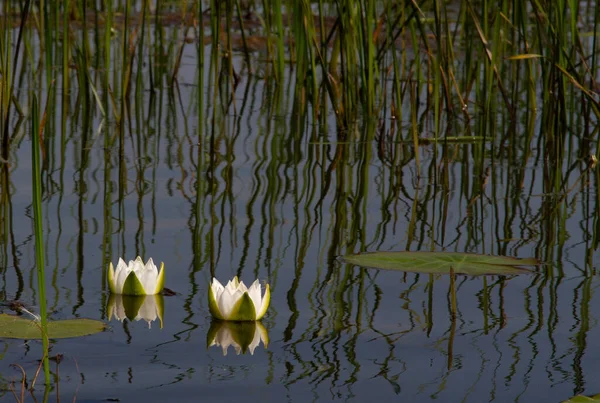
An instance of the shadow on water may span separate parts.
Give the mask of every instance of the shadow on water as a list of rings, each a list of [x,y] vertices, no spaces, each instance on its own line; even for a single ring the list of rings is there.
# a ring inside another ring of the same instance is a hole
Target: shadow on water
[[[598,6],[581,11],[580,23],[596,29],[592,40],[573,32],[543,32],[528,44],[522,34],[531,34],[529,15],[559,24],[557,11],[502,2],[507,22],[477,14],[472,5],[448,5],[417,10],[380,3],[393,20],[364,25],[373,41],[347,34],[356,21],[352,13],[335,16],[332,4],[304,2],[294,13],[262,12],[253,2],[211,2],[185,7],[159,2],[60,6],[25,27],[22,57],[12,66],[5,46],[16,41],[18,7],[11,3],[2,12],[2,77],[15,77],[14,88],[2,87],[2,119],[9,98],[13,104],[0,169],[0,297],[37,306],[31,197],[28,106],[35,91],[44,114],[42,179],[49,316],[54,319],[74,316],[106,320],[111,330],[82,339],[51,341],[51,355],[65,357],[54,365],[44,401],[50,398],[193,401],[199,394],[214,399],[305,401],[387,399],[459,401],[558,401],[579,393],[596,394],[598,325],[596,260],[600,241],[597,93],[580,83],[596,82],[595,58]],[[339,263],[339,255],[376,250],[449,251],[539,258],[544,264],[532,275],[504,277],[443,276],[370,270]],[[262,321],[240,329],[211,321],[206,296],[211,278],[225,279],[266,280],[272,288],[271,307]],[[175,295],[151,299],[116,300],[108,291],[106,273],[109,262],[139,256],[165,262],[167,286]],[[19,394],[23,374],[9,365],[20,364],[30,384],[41,356],[41,344],[0,338],[0,395],[7,399]],[[262,35],[284,25],[287,35]],[[31,393],[42,400],[41,381]],[[356,15],[375,16],[375,6]],[[578,36],[578,47],[570,46],[572,34]],[[323,18],[307,16],[316,7]]]

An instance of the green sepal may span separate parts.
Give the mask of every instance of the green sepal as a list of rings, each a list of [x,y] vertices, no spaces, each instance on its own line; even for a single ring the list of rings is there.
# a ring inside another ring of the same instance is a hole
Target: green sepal
[[[226,320],[237,321],[256,321],[256,310],[253,302],[247,291],[245,292],[232,309],[230,317]]]
[[[208,301],[209,306],[209,310],[211,314],[215,319],[224,320],[225,320],[221,313],[220,312],[216,298],[213,291],[212,286],[209,286]]]
[[[132,295],[136,296],[147,295],[142,284],[138,278],[134,271],[131,271],[124,282],[123,289],[121,294],[126,295]]]
[[[112,262],[109,263],[108,274],[108,282],[111,293],[116,294],[116,290],[115,273],[114,268]]]
[[[256,320],[260,320],[265,314],[267,310],[270,303],[270,289],[269,284],[265,284],[265,293],[263,299],[263,303],[262,305],[263,307],[261,311],[257,312]]]
[[[156,287],[153,294],[157,294],[161,293],[164,287],[165,276],[164,273],[164,262],[161,262],[161,264],[160,271],[158,275]]]

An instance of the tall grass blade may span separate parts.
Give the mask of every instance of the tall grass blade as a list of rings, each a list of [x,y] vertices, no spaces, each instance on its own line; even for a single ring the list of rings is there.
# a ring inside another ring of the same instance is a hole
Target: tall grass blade
[[[43,349],[44,355],[43,359],[45,380],[46,384],[50,384],[50,377],[48,357],[48,349],[49,343],[47,335],[47,319],[46,304],[45,281],[44,250],[44,241],[42,223],[43,218],[42,214],[41,177],[40,151],[41,139],[39,113],[37,103],[37,98],[34,93],[31,104],[32,118],[32,182],[34,221],[35,249],[36,265],[37,270],[38,300],[40,311],[41,326],[43,335]]]

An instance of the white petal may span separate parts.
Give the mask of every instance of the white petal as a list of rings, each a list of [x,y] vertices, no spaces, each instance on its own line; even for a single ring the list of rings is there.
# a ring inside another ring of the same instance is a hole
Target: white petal
[[[130,261],[131,269],[136,272],[136,274],[139,278],[141,273],[145,270],[145,266],[140,256],[138,256],[135,261]]]
[[[238,283],[235,281],[233,281],[237,279],[235,277],[234,280],[230,280],[224,288],[230,292],[232,295],[236,291],[238,287]]]
[[[155,264],[153,262],[151,257],[147,264],[141,269],[139,273],[137,273],[138,277],[144,288],[146,294],[154,294],[156,287],[157,280],[158,276],[158,270]]]
[[[126,266],[123,260],[121,259],[120,258],[115,275],[116,291],[116,292],[120,294],[123,290],[123,286],[127,277],[131,271],[130,267]]]
[[[254,304],[255,309],[256,313],[258,313],[262,307],[261,285],[260,284],[259,280],[255,280],[255,281],[248,290],[248,293]]]
[[[213,281],[211,285],[214,296],[217,301],[219,297],[222,292],[223,292],[224,288],[222,284],[215,278],[213,278]]]
[[[217,300],[219,311],[225,320],[229,319],[233,308],[237,301],[243,293],[239,293],[236,289],[232,293],[229,288],[225,288]]]
[[[128,266],[122,258],[120,257],[116,268],[116,272],[118,272],[122,270],[126,270]]]
[[[244,283],[242,282],[244,281],[240,281],[238,285],[237,290],[241,292],[241,294],[248,291],[248,289]]]
[[[151,272],[155,274],[155,276],[158,276],[158,269],[156,265],[154,263],[152,258],[150,258],[146,264],[145,266],[145,270],[149,272]]]
[[[121,259],[120,257],[117,265],[115,271],[114,277],[115,291],[120,294],[122,291],[122,284],[124,283],[124,279],[128,273],[127,270],[127,264],[123,261],[122,257]]]

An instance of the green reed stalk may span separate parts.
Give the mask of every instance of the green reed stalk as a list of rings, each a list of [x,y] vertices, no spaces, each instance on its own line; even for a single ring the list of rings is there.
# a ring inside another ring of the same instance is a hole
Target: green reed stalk
[[[227,0],[225,10],[226,43],[227,55],[228,57],[224,58],[227,64],[227,74],[228,80],[227,84],[231,91],[231,94],[233,95],[235,91],[235,82],[233,62],[233,49],[232,34],[233,8],[231,2]],[[235,97],[231,96],[233,101],[235,109]]]
[[[161,89],[160,82],[160,68],[158,67],[160,58],[162,54],[163,32],[159,17],[161,12],[161,1],[157,0],[155,3],[155,8],[153,30],[152,52],[150,52],[148,65],[150,88],[151,94],[155,93],[157,84]],[[202,15],[200,18],[199,23],[202,23]]]
[[[108,91],[110,80],[111,50],[112,28],[113,13],[112,8],[112,1],[106,2],[105,17],[105,25],[103,50],[104,60],[104,95],[105,110],[108,111],[109,109],[109,98]]]
[[[43,35],[43,42],[41,47],[43,50],[45,58],[45,62],[46,84],[49,90],[52,81],[54,60],[54,50],[53,45],[54,43],[52,39],[54,37],[53,33],[57,28],[52,26],[50,23],[50,16],[58,12],[54,4],[49,5],[44,0],[40,0],[40,9],[42,13],[42,18],[40,18],[40,22]],[[52,11],[48,12],[49,7]]]
[[[326,70],[325,55],[319,54],[319,49],[314,49],[313,45],[317,43],[317,34],[314,25],[310,4],[307,0],[303,0],[293,7],[292,27],[292,31],[295,43],[296,59],[294,101],[296,110],[300,116],[304,116],[307,110],[308,98],[312,96],[313,104],[313,116],[315,123],[318,119],[319,105],[318,79],[316,73],[316,60],[315,52],[319,55],[320,63],[323,70],[323,76],[338,118],[343,112],[338,108],[339,102],[328,78],[328,71]]]
[[[204,120],[203,116],[204,112],[204,77],[205,69],[204,46],[204,27],[202,1],[198,1],[198,22],[199,20],[198,34],[199,40],[197,46],[198,68],[198,109],[197,113],[198,117],[198,133],[199,137],[198,139],[199,149],[202,150],[202,127]],[[250,70],[250,65],[248,65],[248,66]]]
[[[63,0],[63,12],[62,27],[63,31],[62,44],[62,104],[61,108],[62,114],[62,123],[66,122],[68,113],[69,95],[69,23],[68,16],[69,12],[70,0]]]
[[[276,31],[276,37],[277,55],[275,59],[276,67],[276,76],[279,84],[282,85],[283,81],[285,64],[284,41],[284,32],[282,16],[282,7],[281,0],[273,0],[273,6],[272,6],[275,25]]]
[[[433,60],[434,78],[433,94],[434,100],[434,121],[435,127],[434,131],[435,133],[434,137],[437,138],[440,136],[441,117],[441,93],[442,83],[441,71],[443,68],[443,55],[445,48],[442,42],[442,37],[444,34],[442,31],[441,12],[443,11],[439,8],[443,6],[437,0],[434,4],[434,13],[435,29],[434,29],[437,47]]]
[[[41,182],[40,159],[40,134],[39,115],[37,103],[37,98],[34,93],[31,104],[32,116],[32,174],[34,223],[35,249],[38,289],[42,335],[44,357],[43,358],[45,380],[46,384],[50,384],[50,377],[48,355],[48,349],[49,343],[47,335],[47,321],[46,302],[45,283],[44,250],[42,220]]]
[[[149,5],[149,2],[146,0],[142,2],[141,31],[138,33],[139,37],[136,76],[135,92],[134,96],[136,100],[135,106],[136,121],[141,122],[141,111],[144,85],[142,76],[143,70],[144,47],[145,43],[146,29],[147,22],[146,22]],[[173,73],[173,82],[175,79],[176,72]],[[181,46],[183,50],[184,43]]]
[[[128,55],[129,49],[128,45],[129,35],[129,22],[130,0],[127,0],[124,5],[125,9],[124,12],[122,50],[121,80],[120,87],[121,92],[120,103],[120,117],[119,115],[120,130],[119,134],[120,138],[120,157],[124,157],[123,150],[125,123],[126,103],[128,83],[128,68],[129,64]]]
[[[320,39],[320,52],[322,56],[323,67],[323,71],[327,71],[327,55],[328,33],[326,29],[324,17],[325,17],[325,12],[323,8],[323,0],[318,0],[319,25]]]
[[[376,52],[374,40],[375,0],[367,0],[365,6],[361,1],[360,6],[362,27],[363,59],[363,67],[361,72],[363,79],[363,88],[366,95],[366,106],[364,104],[365,116],[373,116],[375,112],[375,77],[377,69],[375,61]]]
[[[591,50],[592,48],[591,63],[591,72],[590,77],[596,77],[596,71],[598,67],[597,62],[597,56],[600,52],[598,48],[597,41],[598,37],[600,34],[600,7],[596,6],[594,17],[592,41],[592,45]]]
[[[204,27],[203,18],[202,1],[198,1],[198,8],[199,34],[199,42],[197,46],[198,60],[198,99],[197,103],[198,107],[197,111],[198,117],[197,128],[198,138],[197,142],[198,144],[196,174],[196,197],[194,209],[195,219],[195,224],[193,234],[194,270],[198,270],[202,266],[201,261],[201,250],[202,252],[201,238],[202,220],[205,197],[201,197],[205,192],[205,182],[202,177],[205,166],[204,161],[205,149],[203,139],[204,109],[204,77],[205,71],[204,48]],[[252,67],[248,64],[249,69]]]
[[[87,8],[86,1],[83,1],[79,4],[81,5],[82,23],[81,36],[82,46],[81,44],[85,65],[79,65],[79,68],[85,68],[87,72],[91,69],[90,62],[91,57],[90,54],[90,47],[88,35],[88,25],[86,16],[87,14]]]
[[[239,0],[235,0],[236,12],[238,17],[238,21],[240,28],[243,45],[244,50],[244,54],[249,71],[252,72],[251,60],[245,32],[244,24],[244,20]],[[202,14],[199,14],[199,24],[203,27]],[[203,32],[201,34],[201,40],[204,36]],[[203,41],[200,42],[203,48]],[[201,6],[199,6],[199,7],[201,11]]]
[[[4,78],[0,82],[0,122],[3,126],[0,126],[0,135],[2,143],[2,159],[7,161],[8,155],[9,135],[5,125],[8,126],[8,116],[7,111],[10,100],[10,66],[9,66],[11,43],[11,35],[12,29],[9,29],[9,13],[7,9],[8,2],[6,2],[3,11],[3,16],[0,20],[0,72]]]

